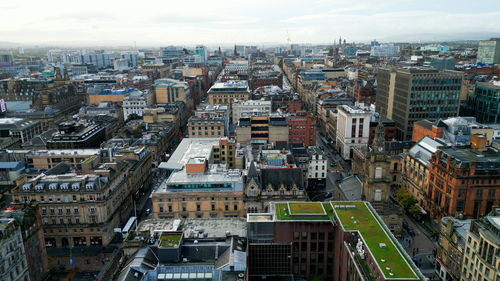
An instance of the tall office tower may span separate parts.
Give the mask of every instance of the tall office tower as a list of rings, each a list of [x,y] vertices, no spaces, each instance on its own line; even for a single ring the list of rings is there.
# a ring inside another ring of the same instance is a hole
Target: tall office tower
[[[207,61],[208,56],[208,52],[207,48],[203,45],[197,45],[196,47],[195,54],[201,56],[204,63],[208,62]]]
[[[413,123],[422,119],[429,119],[433,120],[457,116],[459,108],[459,100],[463,77],[463,73],[457,71],[445,70],[442,71],[429,68],[381,68],[378,73],[377,78],[378,86],[376,100],[376,110],[384,116],[395,121],[398,132],[398,138],[402,140],[410,140],[412,135],[413,127]]]
[[[477,62],[485,64],[500,64],[500,38],[493,38],[489,40],[480,41],[479,44],[477,55]]]
[[[477,119],[478,122],[488,124],[500,124],[500,85],[495,85],[494,83],[482,82],[477,82],[475,88],[475,94],[473,100],[474,111],[474,115]]]

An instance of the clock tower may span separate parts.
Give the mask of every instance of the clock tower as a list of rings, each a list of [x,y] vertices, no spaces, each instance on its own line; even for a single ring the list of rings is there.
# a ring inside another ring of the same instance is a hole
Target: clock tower
[[[385,129],[382,123],[382,117],[379,115],[379,120],[372,145],[369,147],[364,165],[364,171],[362,193],[362,199],[371,202],[374,206],[381,205],[389,201],[391,180],[390,175],[390,170],[391,160],[385,150]]]

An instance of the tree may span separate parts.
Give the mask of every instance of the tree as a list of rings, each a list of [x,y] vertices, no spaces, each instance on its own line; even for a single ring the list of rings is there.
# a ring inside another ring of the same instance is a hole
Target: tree
[[[415,200],[412,195],[407,192],[405,188],[401,187],[397,192],[396,199],[399,203],[407,212],[413,216],[416,216],[420,214],[420,208],[416,205]]]

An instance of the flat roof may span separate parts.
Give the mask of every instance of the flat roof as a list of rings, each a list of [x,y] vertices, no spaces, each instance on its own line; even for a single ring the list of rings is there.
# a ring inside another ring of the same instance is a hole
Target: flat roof
[[[183,234],[182,232],[163,232],[160,237],[159,242],[159,248],[179,248],[181,239]]]
[[[183,169],[185,165],[191,157],[203,157],[209,159],[212,151],[212,147],[219,144],[219,140],[222,138],[184,138],[180,143],[174,152],[166,163],[164,162],[161,163],[160,168],[164,169],[179,170]]]
[[[174,227],[175,218],[150,219],[142,221],[138,226],[137,233],[149,232],[149,235],[153,235],[155,231],[170,231],[179,230],[184,231],[184,238],[195,238],[201,234],[205,238],[225,238],[227,231],[232,235],[243,237],[247,237],[247,223],[245,219],[237,217],[239,218],[212,218],[208,219],[196,218],[179,219],[182,220],[180,229]]]
[[[357,201],[341,202],[337,201],[335,202],[330,202],[336,219],[340,224],[344,231],[357,231],[366,246],[375,260],[387,280],[392,278],[397,279],[407,278],[416,279],[419,278],[410,265],[410,262],[403,252],[403,250],[398,244],[388,231],[381,219],[372,210],[367,204],[367,202]]]

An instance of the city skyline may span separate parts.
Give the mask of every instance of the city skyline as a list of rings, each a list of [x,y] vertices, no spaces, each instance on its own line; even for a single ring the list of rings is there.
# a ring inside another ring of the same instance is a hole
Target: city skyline
[[[347,1],[287,1],[257,2],[247,5],[234,1],[219,1],[208,3],[193,0],[188,7],[180,3],[166,3],[154,0],[144,0],[138,8],[136,3],[87,1],[83,7],[76,8],[60,0],[42,2],[30,1],[22,7],[11,1],[1,3],[0,32],[1,41],[18,44],[69,45],[133,45],[135,41],[138,46],[187,45],[202,43],[209,45],[242,43],[265,44],[285,44],[289,35],[292,43],[305,43],[320,44],[331,43],[341,36],[349,42],[367,42],[373,39],[381,41],[410,41],[477,40],[500,35],[500,4],[495,1],[481,1],[474,6],[466,5],[464,1],[442,1],[438,2],[397,0],[375,2],[371,1],[358,1],[354,3]]]

